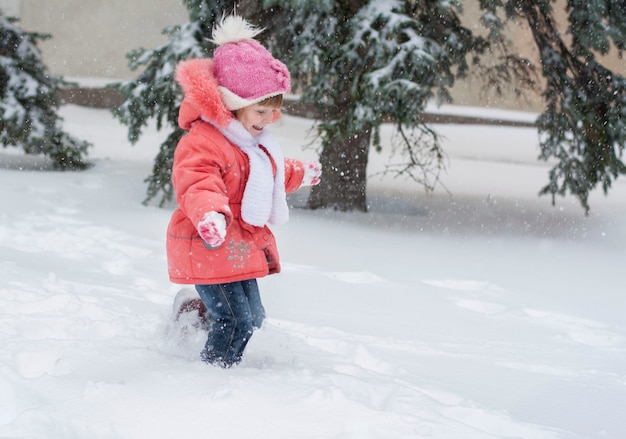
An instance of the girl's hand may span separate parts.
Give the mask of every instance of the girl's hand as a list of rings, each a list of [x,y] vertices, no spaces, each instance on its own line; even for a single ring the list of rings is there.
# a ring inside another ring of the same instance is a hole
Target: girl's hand
[[[212,211],[205,214],[203,218],[198,224],[197,229],[200,236],[210,248],[218,248],[224,243],[226,234],[226,222],[224,214]]]
[[[304,174],[301,186],[313,186],[319,184],[322,170],[321,164],[317,161],[303,161],[304,170]]]

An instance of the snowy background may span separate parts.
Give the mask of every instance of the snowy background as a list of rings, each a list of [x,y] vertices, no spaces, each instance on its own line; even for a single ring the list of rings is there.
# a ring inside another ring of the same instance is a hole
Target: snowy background
[[[626,435],[626,340],[624,276],[626,265],[626,183],[618,180],[607,197],[594,193],[588,218],[573,198],[557,199],[557,207],[536,194],[547,181],[548,164],[538,162],[538,139],[534,129],[487,126],[438,125],[450,161],[442,180],[452,195],[441,190],[430,197],[407,181],[372,177],[369,181],[370,214],[304,210],[305,191],[289,198],[294,207],[289,224],[274,228],[283,260],[283,273],[259,281],[268,319],[252,340],[241,365],[228,371],[208,366],[197,360],[205,335],[200,331],[181,337],[181,328],[170,321],[173,298],[180,287],[167,281],[164,236],[172,207],[142,206],[153,159],[165,134],[150,129],[135,147],[126,142],[126,130],[107,111],[68,106],[61,109],[68,132],[94,143],[92,170],[74,173],[50,172],[45,161],[0,149],[0,438],[342,438],[434,438],[623,439]],[[289,157],[312,158],[315,151],[302,149],[310,121],[288,116],[275,130]],[[371,173],[380,171],[389,156],[371,153]],[[488,116],[485,110],[448,107],[442,111]],[[498,112],[494,116],[533,121],[535,115]]]

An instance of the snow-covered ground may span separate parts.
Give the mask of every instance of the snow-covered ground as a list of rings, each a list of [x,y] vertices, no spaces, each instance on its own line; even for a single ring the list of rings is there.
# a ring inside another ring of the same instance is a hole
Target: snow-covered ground
[[[172,209],[141,205],[154,156],[165,134],[150,129],[135,147],[128,144],[125,129],[105,111],[68,106],[62,109],[68,131],[94,143],[92,170],[74,173],[49,172],[43,161],[0,150],[0,438],[277,438],[598,439],[626,437],[626,340],[624,275],[626,266],[626,183],[620,179],[606,198],[599,192],[591,198],[592,213],[586,218],[575,199],[557,199],[557,207],[536,193],[547,181],[548,164],[536,162],[538,138],[532,129],[479,126],[440,125],[450,163],[442,180],[452,195],[439,191],[430,197],[406,180],[371,178],[369,214],[301,210],[307,193],[294,194],[291,222],[275,229],[282,255],[283,273],[259,281],[268,319],[251,341],[242,364],[228,371],[208,366],[197,360],[205,335],[197,331],[184,338],[170,320],[172,301],[179,287],[167,281],[164,232]],[[275,130],[290,157],[311,158],[315,151],[302,149],[310,121],[289,116]],[[387,156],[372,153],[371,173],[381,170]],[[452,109],[484,115],[485,110]]]

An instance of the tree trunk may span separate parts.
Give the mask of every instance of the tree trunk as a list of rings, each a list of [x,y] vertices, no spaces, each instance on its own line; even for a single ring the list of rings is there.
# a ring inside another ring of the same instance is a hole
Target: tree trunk
[[[333,208],[340,211],[350,211],[357,210],[367,212],[366,187],[366,174],[371,134],[371,126],[364,129],[362,134],[356,135],[342,141],[340,140],[324,147],[320,156],[323,171],[320,184],[312,188],[308,203],[308,207],[312,209],[325,208]]]

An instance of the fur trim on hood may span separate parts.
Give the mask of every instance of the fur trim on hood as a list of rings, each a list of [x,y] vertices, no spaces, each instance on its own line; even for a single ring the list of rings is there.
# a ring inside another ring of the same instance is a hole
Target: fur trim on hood
[[[223,103],[216,78],[213,73],[213,61],[209,59],[191,59],[179,63],[176,69],[175,78],[180,85],[184,93],[184,97],[179,114],[178,122],[180,127],[184,129],[189,129],[192,122],[200,118],[212,122],[219,127],[226,127],[234,117],[230,110]]]

